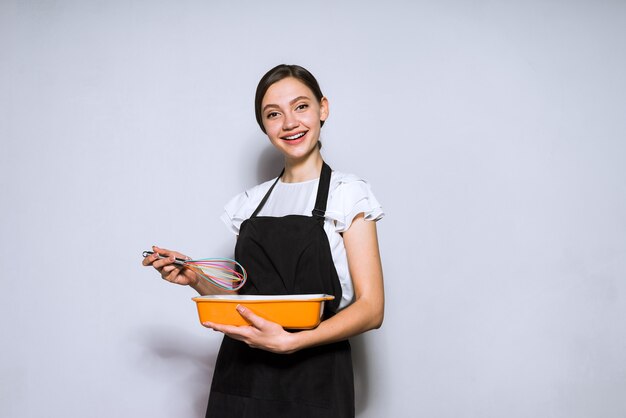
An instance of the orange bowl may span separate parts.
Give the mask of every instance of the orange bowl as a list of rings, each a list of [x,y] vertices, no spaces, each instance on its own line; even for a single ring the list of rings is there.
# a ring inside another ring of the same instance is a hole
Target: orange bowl
[[[285,328],[298,329],[309,329],[314,328],[320,323],[325,301],[334,299],[334,296],[323,294],[313,294],[309,295],[210,295],[191,298],[196,302],[200,322],[212,322],[222,324],[241,326],[250,324],[235,310],[238,305],[243,305],[256,314],[270,321],[278,323]]]

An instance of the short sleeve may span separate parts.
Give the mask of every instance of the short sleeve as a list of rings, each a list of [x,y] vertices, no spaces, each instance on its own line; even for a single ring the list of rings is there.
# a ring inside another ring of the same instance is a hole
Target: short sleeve
[[[238,236],[242,222],[251,216],[258,204],[273,182],[273,180],[254,187],[233,197],[224,207],[224,211],[220,218],[229,230]]]
[[[380,220],[384,215],[382,208],[372,191],[368,182],[354,175],[337,173],[337,178],[332,183],[326,213],[326,217],[335,221],[335,228],[337,232],[345,232],[351,225],[355,217],[363,212],[365,220],[376,221]]]

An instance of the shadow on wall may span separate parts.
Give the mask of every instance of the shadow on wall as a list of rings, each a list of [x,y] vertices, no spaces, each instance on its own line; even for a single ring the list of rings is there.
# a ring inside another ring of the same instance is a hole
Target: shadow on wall
[[[161,326],[147,329],[143,327],[134,334],[140,346],[145,350],[138,367],[149,373],[155,373],[161,377],[171,370],[181,371],[179,376],[184,376],[184,380],[173,379],[172,393],[177,393],[182,386],[190,397],[189,402],[193,404],[194,416],[205,417],[210,387],[214,370],[214,365],[219,346],[215,341],[199,337],[176,328],[165,329]]]
[[[269,142],[266,147],[262,151],[257,161],[257,183],[261,183],[277,177],[280,173],[284,165],[284,161],[282,156]]]
[[[366,410],[368,405],[368,401],[370,397],[370,380],[368,370],[367,345],[367,341],[363,334],[351,339],[352,354],[353,360],[355,387],[356,417],[358,416]]]

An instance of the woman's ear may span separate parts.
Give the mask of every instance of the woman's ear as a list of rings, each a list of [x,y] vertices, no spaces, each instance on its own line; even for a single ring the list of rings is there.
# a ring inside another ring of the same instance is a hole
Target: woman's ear
[[[326,97],[322,97],[320,101],[320,121],[324,121],[328,118],[329,114],[329,103],[327,98]]]

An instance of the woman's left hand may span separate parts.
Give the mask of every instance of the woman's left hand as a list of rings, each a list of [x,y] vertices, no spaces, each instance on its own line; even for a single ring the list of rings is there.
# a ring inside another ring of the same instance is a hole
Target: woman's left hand
[[[251,325],[245,326],[239,326],[225,325],[208,322],[203,323],[204,326],[223,333],[231,338],[241,341],[252,347],[280,354],[288,354],[296,351],[295,344],[296,333],[290,333],[286,331],[278,324],[267,320],[255,314],[249,309],[239,304],[236,309],[242,317],[248,321]]]

